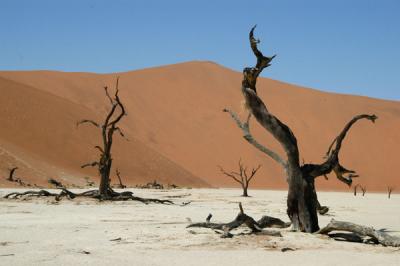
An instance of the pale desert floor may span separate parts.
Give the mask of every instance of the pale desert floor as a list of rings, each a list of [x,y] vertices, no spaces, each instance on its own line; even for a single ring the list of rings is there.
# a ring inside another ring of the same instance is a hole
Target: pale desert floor
[[[371,245],[335,241],[324,236],[290,232],[287,228],[282,231],[283,237],[274,237],[263,235],[247,235],[235,236],[230,239],[223,239],[210,229],[186,228],[189,217],[193,222],[204,221],[208,214],[213,213],[213,222],[229,222],[238,214],[238,202],[241,201],[247,214],[258,220],[263,215],[274,216],[288,221],[285,211],[286,191],[249,190],[252,197],[246,198],[239,197],[241,190],[229,189],[204,189],[144,190],[134,189],[136,196],[168,198],[176,202],[193,201],[185,207],[154,204],[145,205],[139,202],[124,202],[102,203],[90,200],[64,200],[57,204],[52,198],[24,201],[0,200],[0,265],[203,265],[352,265],[400,265],[400,248],[393,248]],[[372,226],[378,229],[385,228],[392,234],[400,236],[400,195],[394,194],[390,200],[386,195],[369,193],[355,197],[350,193],[320,192],[319,197],[322,204],[330,207],[329,215],[320,217],[320,225],[324,226],[332,218]],[[12,189],[0,189],[0,196],[3,196]],[[293,248],[294,251],[281,252],[281,248]],[[241,228],[232,233],[237,233],[247,229]]]

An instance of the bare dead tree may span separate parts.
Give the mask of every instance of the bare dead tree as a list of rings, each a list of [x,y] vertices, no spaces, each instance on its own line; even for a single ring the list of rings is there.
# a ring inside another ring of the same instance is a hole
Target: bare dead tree
[[[355,197],[357,194],[357,189],[359,185],[360,184],[355,185],[353,188],[353,193]]]
[[[248,189],[250,181],[252,180],[259,169],[260,169],[261,165],[259,165],[255,168],[252,169],[250,173],[248,173],[248,171],[247,167],[244,167],[240,158],[238,165],[239,165],[239,172],[233,172],[235,171],[227,172],[220,166],[219,167],[221,173],[231,178],[240,184],[243,190],[243,192],[242,196],[244,197],[248,197]]]
[[[13,177],[15,172],[18,168],[19,167],[14,167],[10,169],[10,171],[9,176],[7,180],[10,181],[15,181]]]
[[[265,68],[270,66],[270,63],[275,56],[269,57],[264,56],[258,48],[259,40],[254,39],[254,25],[249,34],[249,39],[251,48],[257,60],[255,67],[247,67],[243,69],[242,91],[249,114],[245,122],[242,122],[233,110],[223,109],[230,114],[244,134],[244,138],[251,144],[266,154],[278,163],[284,168],[289,186],[287,202],[287,213],[292,222],[293,229],[297,231],[314,232],[319,230],[318,218],[317,214],[318,204],[317,196],[314,183],[315,178],[334,172],[339,180],[350,186],[353,178],[358,176],[353,170],[349,170],[342,166],[339,161],[339,153],[342,146],[342,143],[351,127],[360,120],[365,119],[375,122],[377,116],[373,115],[363,114],[355,116],[348,122],[340,133],[333,141],[329,147],[325,157],[325,161],[319,164],[300,164],[299,150],[296,137],[288,126],[271,113],[257,93],[256,87],[257,79],[260,74]],[[258,123],[266,130],[280,143],[284,150],[286,155],[286,160],[273,151],[259,144],[250,133],[249,128],[249,123],[251,116],[254,116]]]
[[[126,185],[123,184],[122,181],[120,174],[120,172],[117,167],[116,171],[116,175],[119,181],[119,188],[122,188],[120,189],[126,188]]]
[[[94,148],[100,152],[99,160],[82,165],[82,168],[90,166],[93,167],[97,167],[100,177],[100,184],[98,190],[91,190],[80,193],[75,193],[65,188],[61,188],[61,192],[58,194],[49,192],[44,190],[38,191],[30,191],[19,193],[14,192],[8,194],[3,198],[9,198],[13,199],[24,197],[36,197],[55,196],[56,200],[59,200],[64,197],[71,199],[78,197],[87,197],[102,200],[120,201],[129,200],[139,201],[147,204],[152,202],[166,204],[174,204],[172,201],[168,200],[145,198],[135,197],[131,191],[117,192],[112,189],[110,185],[110,173],[112,165],[112,158],[111,153],[114,133],[117,132],[120,136],[125,137],[122,130],[118,125],[121,120],[126,114],[125,108],[119,97],[119,79],[117,78],[114,96],[112,98],[108,91],[108,87],[104,87],[106,96],[111,106],[110,110],[107,114],[103,123],[102,124],[90,119],[85,119],[77,122],[77,126],[84,124],[88,124],[97,128],[100,129],[102,140],[102,146],[95,146]],[[183,207],[191,202],[183,202],[182,205]]]
[[[392,191],[395,189],[393,187],[389,186],[387,187],[388,195],[389,200],[391,197]]]
[[[102,147],[96,145],[95,147],[100,153],[99,160],[94,162],[88,163],[81,166],[82,168],[90,166],[93,167],[97,167],[100,177],[99,194],[102,199],[108,199],[112,197],[113,192],[110,185],[110,173],[112,165],[112,159],[111,152],[113,141],[114,132],[118,132],[123,138],[124,136],[122,129],[117,125],[126,114],[125,108],[120,99],[118,94],[119,92],[119,78],[117,78],[115,92],[114,97],[111,97],[108,91],[108,87],[104,87],[106,96],[108,99],[111,105],[110,111],[107,114],[103,124],[98,123],[93,120],[87,119],[82,120],[77,123],[77,126],[84,124],[89,124],[98,128],[101,130],[102,142]]]
[[[360,184],[360,188],[362,192],[362,196],[364,196],[366,192],[366,187],[365,186],[361,186]]]
[[[15,172],[20,168],[16,167],[11,167],[13,168],[9,169],[9,175],[7,179],[5,180],[12,182],[18,183],[21,186],[26,186],[30,187],[32,185],[28,183],[26,183],[20,178],[19,177],[15,177]],[[36,184],[35,185],[36,187]]]
[[[364,196],[366,192],[366,187],[359,184],[355,185],[353,188],[354,192],[354,196],[358,195],[357,194],[357,189],[360,188],[362,192],[362,196]]]

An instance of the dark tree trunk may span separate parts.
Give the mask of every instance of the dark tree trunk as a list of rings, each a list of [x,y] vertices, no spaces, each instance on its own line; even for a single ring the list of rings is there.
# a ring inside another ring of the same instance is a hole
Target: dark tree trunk
[[[253,27],[250,32],[249,36],[250,44],[252,50],[257,59],[256,67],[248,67],[243,70],[242,91],[245,99],[246,105],[250,112],[261,126],[269,132],[282,145],[287,157],[287,161],[284,161],[280,156],[259,144],[249,133],[249,125],[250,115],[245,123],[240,122],[236,114],[229,110],[224,109],[225,112],[229,112],[239,126],[245,134],[244,137],[247,141],[282,165],[286,172],[289,188],[287,202],[287,212],[292,222],[293,229],[308,232],[314,232],[319,230],[317,213],[319,205],[314,185],[314,181],[317,177],[328,174],[334,171],[338,179],[350,186],[352,182],[352,177],[357,176],[354,171],[345,169],[339,162],[339,153],[342,142],[352,125],[361,119],[367,119],[373,122],[378,118],[374,115],[358,115],[348,122],[342,131],[334,140],[330,146],[326,155],[326,161],[321,164],[305,164],[301,165],[299,161],[299,151],[296,138],[290,128],[271,113],[270,113],[262,100],[257,94],[256,85],[257,79],[264,68],[268,67],[275,56],[269,57],[264,56],[259,50],[257,46],[260,41],[254,38],[254,31],[255,27]]]
[[[243,192],[242,196],[244,197],[248,197],[248,185],[244,185],[243,188]]]
[[[318,221],[318,217],[317,213],[319,205],[314,185],[314,179],[309,176],[305,176],[300,170],[299,172],[295,172],[289,173],[289,185],[287,201],[287,213],[292,222],[293,230],[300,231],[310,232],[314,232],[319,230]]]
[[[104,161],[101,167],[99,167],[100,176],[101,180],[100,178],[99,192],[102,197],[106,198],[110,197],[110,191],[111,193],[110,186],[110,175],[112,163],[112,159],[110,157],[106,156],[103,157],[101,161]]]

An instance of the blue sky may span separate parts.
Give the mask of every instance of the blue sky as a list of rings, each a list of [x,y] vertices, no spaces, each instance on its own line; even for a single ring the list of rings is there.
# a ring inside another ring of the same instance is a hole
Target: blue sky
[[[400,100],[400,1],[379,0],[373,1],[364,0],[268,1],[224,1],[184,1],[168,0],[164,1],[82,0],[0,0],[0,70],[34,70],[38,69],[97,72],[104,73],[130,70],[194,60],[209,60],[239,71],[244,67],[255,63],[248,42],[248,31],[254,24],[258,25],[256,35],[262,42],[260,47],[265,54],[278,54],[272,66],[266,70],[263,76],[321,90],[389,99]]]

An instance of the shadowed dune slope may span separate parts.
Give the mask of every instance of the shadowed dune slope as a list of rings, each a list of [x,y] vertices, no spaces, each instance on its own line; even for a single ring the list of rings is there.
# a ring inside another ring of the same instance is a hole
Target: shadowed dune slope
[[[218,172],[217,164],[228,170],[236,170],[239,157],[250,167],[262,164],[262,168],[254,179],[252,187],[282,189],[287,187],[281,167],[248,144],[228,114],[222,112],[222,108],[229,108],[237,112],[244,118],[246,113],[241,106],[242,98],[240,90],[241,74],[210,62],[190,62],[185,63],[129,72],[110,74],[72,73],[45,71],[11,72],[0,72],[0,83],[2,95],[0,106],[2,129],[0,133],[0,141],[2,152],[1,173],[7,175],[7,168],[16,160],[27,165],[25,175],[39,179],[42,173],[63,176],[71,182],[85,175],[95,176],[95,171],[84,172],[78,167],[82,163],[96,158],[96,151],[92,147],[97,144],[97,132],[87,125],[76,131],[75,122],[82,118],[100,118],[106,112],[107,102],[104,96],[103,86],[114,87],[116,77],[120,75],[120,95],[129,114],[121,124],[131,141],[125,142],[116,136],[115,165],[119,167],[131,184],[150,181],[155,179],[182,185],[230,187],[236,184]],[[361,113],[375,113],[379,118],[375,124],[365,121],[356,124],[346,139],[341,154],[341,162],[347,168],[357,170],[361,177],[354,181],[367,187],[367,191],[384,191],[389,186],[400,187],[400,180],[395,170],[398,163],[397,152],[400,148],[400,103],[364,97],[326,93],[261,77],[258,87],[258,91],[270,111],[291,127],[298,140],[301,156],[304,161],[318,163],[323,161],[323,157],[330,143],[350,118]],[[253,120],[252,132],[259,141],[283,155],[280,145]],[[349,190],[331,175],[328,181],[321,177],[317,183],[318,189],[331,190]]]

